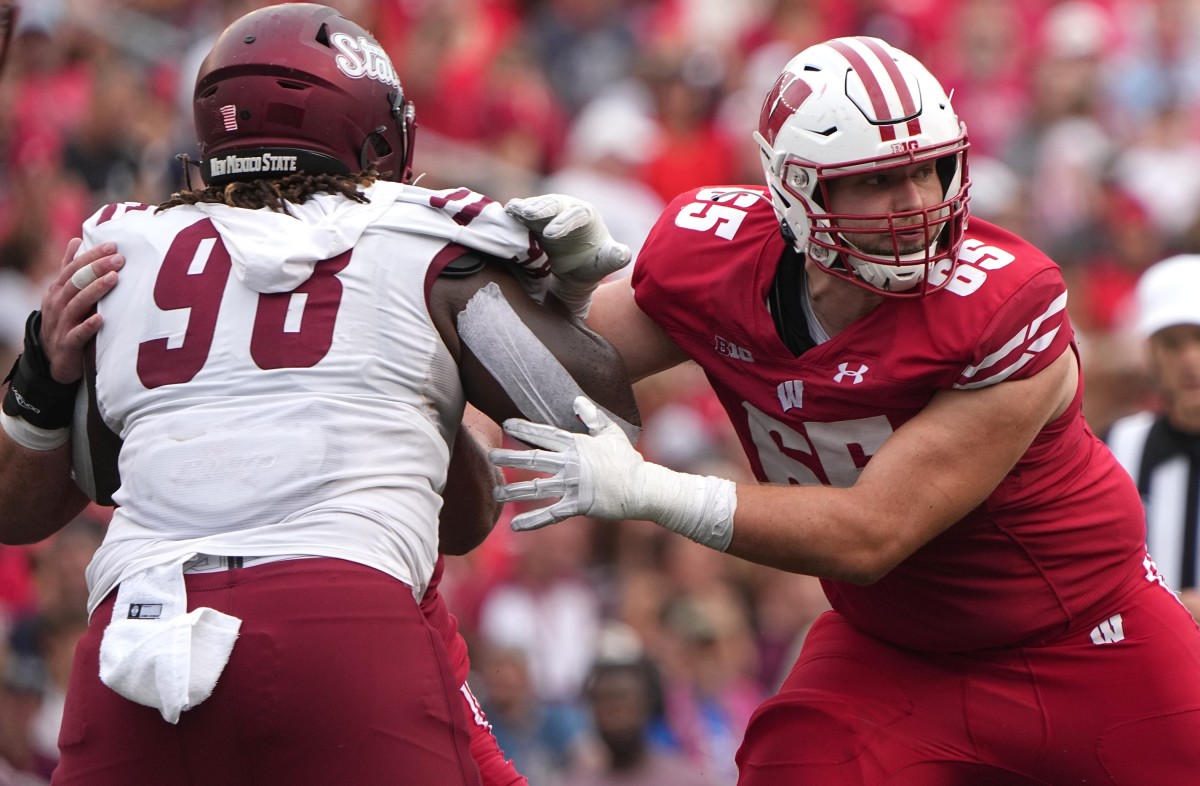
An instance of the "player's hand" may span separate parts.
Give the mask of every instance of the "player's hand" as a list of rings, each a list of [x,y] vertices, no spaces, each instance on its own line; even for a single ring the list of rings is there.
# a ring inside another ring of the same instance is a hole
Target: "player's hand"
[[[627,434],[590,400],[580,395],[572,404],[589,434],[577,434],[547,425],[516,419],[507,420],[503,425],[508,434],[540,449],[526,450],[493,449],[488,459],[497,466],[519,468],[552,475],[548,477],[499,485],[494,491],[495,500],[502,502],[558,498],[556,503],[516,515],[510,525],[517,531],[536,529],[580,514],[608,520],[636,519],[652,521],[711,548],[724,551],[731,541],[736,500],[736,485],[730,480],[677,472],[645,460],[632,446]]]
[[[94,311],[95,304],[117,284],[117,272],[126,262],[112,243],[105,243],[76,256],[81,240],[75,237],[68,244],[62,260],[59,273],[42,299],[41,308],[42,315],[40,340],[50,364],[51,375],[57,383],[72,384],[83,376],[83,349],[92,340],[102,325],[102,317]]]
[[[504,502],[557,498],[559,502],[515,516],[510,526],[517,531],[537,529],[573,516],[586,515],[611,519],[636,518],[629,497],[638,487],[640,469],[645,463],[620,427],[585,396],[574,400],[574,410],[588,430],[588,434],[577,434],[552,426],[519,419],[507,419],[502,426],[507,434],[542,449],[528,450],[492,449],[488,458],[494,465],[548,473],[552,476],[497,486],[493,493],[497,501]]]
[[[549,256],[553,273],[560,278],[577,283],[597,284],[607,276],[627,265],[631,259],[631,252],[628,246],[613,239],[602,218],[592,204],[569,196],[558,194],[546,194],[532,197],[511,199],[505,205],[505,211],[541,237],[543,247]]]

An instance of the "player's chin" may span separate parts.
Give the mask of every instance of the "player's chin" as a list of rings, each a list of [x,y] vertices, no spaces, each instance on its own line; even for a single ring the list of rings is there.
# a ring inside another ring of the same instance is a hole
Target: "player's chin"
[[[924,253],[926,247],[923,236],[918,241],[894,245],[890,240],[872,244],[864,244],[859,246],[859,250],[873,256],[885,258],[900,257],[912,254]]]

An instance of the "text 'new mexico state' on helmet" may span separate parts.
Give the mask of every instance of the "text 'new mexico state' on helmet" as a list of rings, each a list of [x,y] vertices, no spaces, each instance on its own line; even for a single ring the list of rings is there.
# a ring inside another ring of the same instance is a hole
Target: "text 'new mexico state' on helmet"
[[[368,32],[330,7],[315,4],[291,3],[263,8],[241,17],[224,30],[200,68],[194,92],[194,122],[202,159],[201,174],[208,185],[266,177],[279,177],[299,171],[315,174],[352,174],[373,165],[389,179],[409,181],[415,124],[412,104],[406,101],[396,72],[385,51]]]
[[[967,135],[941,85],[918,60],[877,38],[838,38],[808,48],[789,61],[764,102],[755,138],[762,152],[764,171],[774,205],[799,250],[834,274],[879,293],[901,296],[922,296],[945,286],[952,278],[968,217]],[[901,212],[852,215],[830,212],[829,185],[838,178],[874,174],[931,162],[943,188],[939,203]],[[865,235],[890,238],[891,253],[866,252],[853,242]],[[902,240],[923,231],[925,241],[907,245]]]

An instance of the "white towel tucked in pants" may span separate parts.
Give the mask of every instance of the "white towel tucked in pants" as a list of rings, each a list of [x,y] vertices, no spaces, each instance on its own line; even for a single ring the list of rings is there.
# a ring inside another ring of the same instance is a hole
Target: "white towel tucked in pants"
[[[237,639],[242,620],[210,608],[199,608],[187,613],[183,566],[182,562],[148,569],[123,580],[119,587],[111,621],[105,630],[100,647],[100,678],[108,686],[131,701],[158,709],[166,721],[177,724],[181,712],[199,704],[210,696]]]

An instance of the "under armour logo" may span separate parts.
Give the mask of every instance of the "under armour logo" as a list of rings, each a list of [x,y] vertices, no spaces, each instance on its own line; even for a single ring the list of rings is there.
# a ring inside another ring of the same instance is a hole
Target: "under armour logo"
[[[843,362],[838,365],[839,372],[833,377],[833,381],[840,383],[848,377],[852,379],[852,384],[859,384],[863,382],[865,373],[870,369],[866,364],[860,364],[858,370],[851,370],[848,363]]]
[[[1116,614],[1092,629],[1090,633],[1090,637],[1093,644],[1100,645],[1115,643],[1124,640],[1123,623],[1121,614]]]

